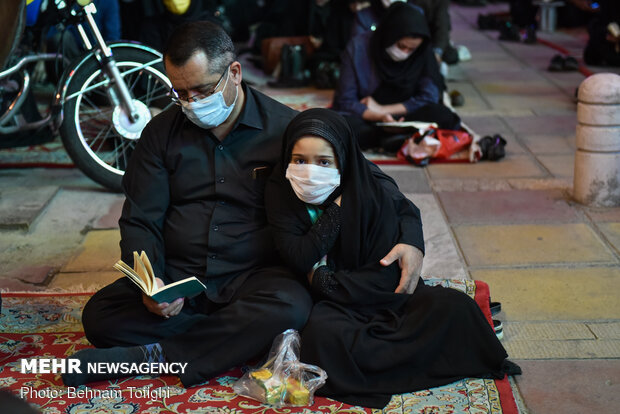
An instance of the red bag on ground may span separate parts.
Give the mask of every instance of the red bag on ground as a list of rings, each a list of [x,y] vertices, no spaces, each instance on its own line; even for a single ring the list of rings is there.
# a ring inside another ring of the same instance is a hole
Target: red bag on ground
[[[461,153],[469,148],[473,141],[472,135],[465,131],[435,129],[434,127],[423,131],[419,131],[405,141],[397,154],[397,157],[419,166],[424,166],[433,160],[442,161],[448,160],[456,154]],[[464,157],[458,157],[459,159]]]
[[[464,131],[450,130],[444,130],[438,129],[435,134],[441,145],[439,149],[432,157],[434,159],[448,159],[453,155],[469,147],[473,141],[472,135]]]

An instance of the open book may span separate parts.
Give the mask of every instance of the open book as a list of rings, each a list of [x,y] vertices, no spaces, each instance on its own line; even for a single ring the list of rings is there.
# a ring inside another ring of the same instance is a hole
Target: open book
[[[377,122],[376,125],[378,126],[392,128],[412,128],[416,129],[423,130],[430,128],[436,128],[438,127],[436,123],[432,123],[415,121],[396,121],[392,122]]]
[[[139,256],[134,250],[134,270],[120,259],[113,267],[120,271],[139,287],[144,293],[152,298],[159,303],[165,302],[170,303],[176,299],[182,297],[192,297],[206,290],[206,286],[195,277],[191,277],[160,287],[157,286],[154,273],[150,262],[145,252],[143,250]]]

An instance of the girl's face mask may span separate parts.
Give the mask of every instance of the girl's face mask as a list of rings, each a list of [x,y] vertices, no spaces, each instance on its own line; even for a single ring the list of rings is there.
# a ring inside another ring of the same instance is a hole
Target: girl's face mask
[[[306,203],[317,205],[321,205],[340,184],[340,174],[337,168],[329,168],[311,164],[289,164],[286,171],[286,177],[289,181],[295,193],[299,199]]]

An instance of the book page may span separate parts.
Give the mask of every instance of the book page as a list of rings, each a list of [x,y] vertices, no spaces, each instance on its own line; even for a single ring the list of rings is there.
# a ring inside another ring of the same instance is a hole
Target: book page
[[[437,123],[431,123],[415,121],[406,121],[400,122],[396,121],[394,122],[379,122],[375,124],[378,126],[388,127],[405,128],[429,129],[430,127],[437,128]]]
[[[140,278],[143,282],[149,296],[152,294],[152,284],[150,280],[150,276],[149,276],[145,267],[138,253],[134,251],[133,253],[134,257],[134,271]]]
[[[148,281],[149,283],[148,288],[150,292],[153,292],[157,290],[157,284],[155,280],[155,277],[152,266],[149,259],[144,251],[142,251],[140,255],[140,257],[145,268],[148,276]]]
[[[121,260],[119,260],[113,267],[121,272],[131,280],[135,284],[146,294],[148,294],[146,287],[144,283],[140,277],[136,274],[134,270]]]

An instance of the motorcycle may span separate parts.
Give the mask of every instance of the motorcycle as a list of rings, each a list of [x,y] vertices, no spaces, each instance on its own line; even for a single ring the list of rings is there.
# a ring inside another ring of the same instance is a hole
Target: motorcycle
[[[83,46],[86,52],[74,60],[65,68],[55,89],[48,116],[36,121],[26,121],[20,110],[32,89],[31,68],[37,61],[63,59],[58,53],[29,53],[20,57],[14,54],[24,27],[26,0],[12,1],[18,14],[13,28],[0,27],[0,31],[9,31],[9,41],[5,50],[0,49],[0,82],[8,80],[16,81],[19,85],[18,92],[3,104],[0,97],[0,141],[3,134],[11,134],[20,131],[32,131],[47,127],[55,134],[59,133],[65,149],[75,165],[93,180],[114,191],[120,191],[122,177],[143,129],[153,116],[172,105],[170,97],[171,84],[164,73],[162,54],[147,46],[133,42],[105,42],[93,16],[97,10],[91,0],[50,0],[48,7],[53,7],[52,11],[56,21],[66,27],[72,25],[76,28]],[[88,34],[86,28],[90,29],[94,42]],[[9,60],[9,65],[4,67],[5,60]]]

